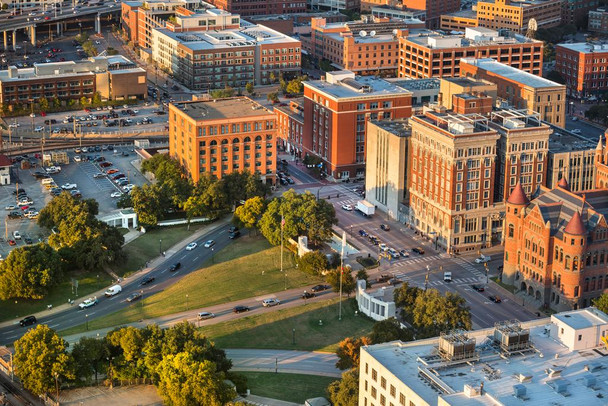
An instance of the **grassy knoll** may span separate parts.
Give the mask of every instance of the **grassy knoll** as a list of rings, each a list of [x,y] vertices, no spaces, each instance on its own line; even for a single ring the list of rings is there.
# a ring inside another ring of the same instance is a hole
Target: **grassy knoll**
[[[258,372],[238,372],[248,377],[248,385],[252,395],[267,397],[302,404],[304,403],[306,399],[317,397],[328,397],[325,390],[329,384],[338,378],[311,375],[295,374],[281,374]]]
[[[335,352],[340,341],[346,337],[353,336],[358,337],[370,333],[374,321],[361,315],[355,316],[356,306],[355,299],[344,300],[342,306],[342,320],[338,320],[339,302],[337,298],[330,300],[326,300],[305,304],[303,300],[301,306],[282,309],[270,312],[201,327],[201,330],[221,348],[239,348],[284,349]],[[295,346],[293,342],[293,329],[295,329]],[[322,319],[322,325],[318,324]]]

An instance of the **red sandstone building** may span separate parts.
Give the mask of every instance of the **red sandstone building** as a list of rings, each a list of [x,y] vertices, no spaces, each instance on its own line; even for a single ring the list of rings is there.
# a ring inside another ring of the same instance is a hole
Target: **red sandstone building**
[[[566,181],[562,179],[557,187],[551,190],[544,190],[542,194],[530,202],[519,183],[506,202],[504,270],[502,276],[502,281],[515,286],[517,293],[523,296],[523,300],[530,301],[539,306],[547,306],[557,311],[588,307],[593,300],[608,290],[608,226],[606,220],[608,213],[608,190],[601,189],[580,193],[571,192]]]
[[[426,24],[428,28],[439,28],[440,19],[441,15],[453,12],[460,10],[461,5],[459,0],[403,0],[402,5],[407,8],[411,9],[424,10],[426,11]]]
[[[322,158],[323,170],[330,179],[341,180],[365,176],[365,129],[367,120],[407,118],[411,116],[412,107],[411,92],[389,82],[369,76],[355,78],[354,73],[347,71],[326,73],[326,80],[304,82],[304,134],[302,142],[302,150],[304,154],[311,154]]]
[[[209,0],[209,3],[218,8],[233,13],[239,14],[242,16],[268,15],[275,14],[287,14],[302,13],[306,12],[306,1],[271,0],[267,1],[251,0]]]
[[[277,116],[277,133],[278,141],[283,149],[298,157],[302,156],[303,151],[304,117],[304,107],[303,98],[291,100],[288,106],[275,106],[274,111]]]
[[[171,103],[169,109],[169,154],[179,161],[194,182],[198,181],[203,173],[210,174],[220,178],[235,171],[247,171],[258,173],[262,179],[272,180],[276,170],[276,117],[274,113],[248,98],[230,98],[217,100]]]
[[[575,97],[584,97],[602,92],[608,90],[608,44],[575,43],[569,44],[564,44],[555,45],[556,61],[555,70],[561,74],[565,81],[568,95]]]

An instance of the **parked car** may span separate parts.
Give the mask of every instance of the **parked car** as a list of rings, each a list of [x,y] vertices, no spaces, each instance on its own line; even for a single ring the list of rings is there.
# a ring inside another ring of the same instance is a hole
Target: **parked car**
[[[210,312],[200,312],[197,317],[198,317],[199,320],[203,320],[210,319],[215,317],[215,314]]]
[[[61,186],[62,189],[67,190],[75,189],[77,188],[77,184],[73,183],[66,183]]]
[[[250,308],[246,306],[243,306],[239,305],[234,307],[233,310],[234,313],[239,313],[246,312],[250,310]]]
[[[31,245],[33,242],[31,238],[29,237],[24,237],[24,242],[29,245]]]
[[[331,287],[328,285],[319,284],[321,285],[316,285],[311,288],[312,292],[320,292],[328,289]]]
[[[262,302],[263,307],[270,307],[275,306],[280,304],[280,300],[279,300],[275,298],[271,298],[267,299],[264,299]]]
[[[16,245],[16,241],[12,239],[9,239],[8,242],[9,246],[14,246]]]
[[[22,328],[23,327],[35,324],[37,323],[37,321],[36,317],[32,315],[33,316],[28,316],[21,320],[20,320],[19,324]]]
[[[122,196],[123,194],[121,192],[117,191],[113,192],[112,192],[110,196],[112,197],[110,198],[118,198]]]

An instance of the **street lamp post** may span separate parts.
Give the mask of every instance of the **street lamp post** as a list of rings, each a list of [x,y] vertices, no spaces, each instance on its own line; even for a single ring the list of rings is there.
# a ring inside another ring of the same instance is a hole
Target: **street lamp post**
[[[292,331],[292,344],[295,345],[295,328],[293,328]]]
[[[54,375],[56,387],[56,401],[59,402],[59,392],[58,377],[58,373],[56,372],[52,375]]]
[[[189,296],[190,295],[186,294],[186,311],[187,311],[189,310],[188,301]]]
[[[484,264],[486,276],[486,284],[490,283],[489,282],[489,274],[488,276],[489,271],[487,262],[484,263]]]
[[[159,239],[159,255],[162,255],[162,239]]]
[[[86,329],[88,332],[88,314],[85,314],[85,317]]]

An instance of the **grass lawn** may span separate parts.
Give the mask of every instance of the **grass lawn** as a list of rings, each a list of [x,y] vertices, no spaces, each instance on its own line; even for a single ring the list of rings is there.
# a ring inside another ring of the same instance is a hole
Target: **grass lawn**
[[[123,250],[127,256],[127,261],[120,265],[118,265],[113,269],[116,274],[123,277],[140,270],[145,267],[146,262],[158,256],[160,251],[161,245],[160,240],[162,240],[162,249],[166,250],[195,232],[205,224],[200,223],[191,224],[189,231],[186,225],[170,227],[159,227],[151,230],[140,236],[131,242],[124,246]]]
[[[504,283],[497,277],[490,277],[495,283],[507,290],[511,293],[514,293],[515,289],[516,288],[512,285],[509,285]]]
[[[207,306],[225,303],[284,290],[284,277],[280,270],[280,248],[270,246],[266,240],[261,237],[242,237],[214,255],[214,264],[208,263],[200,269],[188,275],[164,291],[155,294],[132,306],[107,316],[96,319],[89,322],[89,329],[103,328]],[[319,278],[312,277],[297,270],[291,253],[285,249],[284,260],[284,268],[287,273],[287,289],[312,285],[321,282]],[[83,326],[78,326],[61,333],[68,334],[83,331]]]
[[[340,341],[347,337],[359,337],[369,333],[374,323],[371,319],[361,315],[355,316],[356,306],[355,299],[344,300],[342,306],[342,320],[338,320],[339,302],[337,298],[284,309],[280,309],[275,311],[202,327],[201,331],[221,348],[287,349],[292,350],[335,352]],[[293,344],[293,329],[295,329],[296,345]],[[319,325],[321,319],[323,324]]]
[[[44,310],[50,304],[57,306],[65,303],[70,299],[77,297],[72,292],[72,286],[70,278],[66,278],[64,282],[53,288],[47,297],[41,300],[28,300],[20,299],[14,300],[0,301],[0,321],[12,319],[19,319],[31,314]],[[90,293],[94,292],[107,286],[111,283],[112,279],[109,275],[104,272],[81,272],[73,276],[78,282],[78,297],[85,296]]]
[[[326,389],[329,384],[338,379],[330,377],[298,374],[281,374],[258,372],[237,372],[248,377],[248,387],[251,391],[252,395],[267,397],[296,403],[303,404],[306,399],[317,397],[327,397]]]

